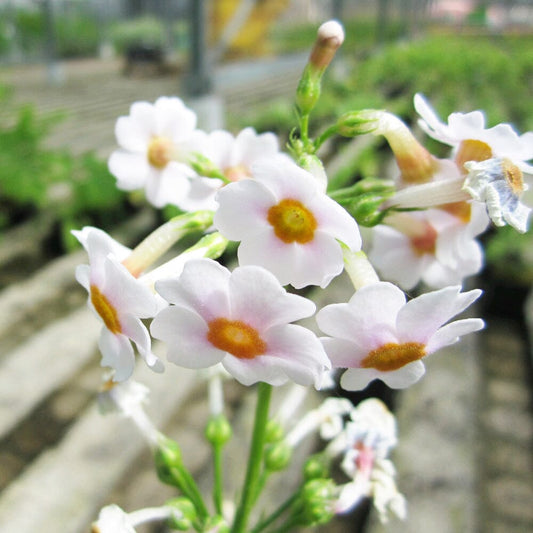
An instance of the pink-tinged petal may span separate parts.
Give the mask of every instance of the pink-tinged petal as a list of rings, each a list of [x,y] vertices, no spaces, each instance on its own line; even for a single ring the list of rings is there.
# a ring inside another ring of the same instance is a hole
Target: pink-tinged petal
[[[262,184],[254,180],[245,179],[228,185],[219,190],[216,197],[219,207],[214,216],[214,225],[227,239],[238,241],[248,237],[255,238],[255,231],[270,226],[267,220],[268,210],[277,203],[273,194]]]
[[[428,258],[425,256],[420,257],[413,252],[408,238],[397,230],[384,226],[376,226],[373,230],[372,246],[369,252],[368,256],[371,262],[384,278],[396,283],[405,290],[409,290],[416,286],[420,280],[424,271],[428,263]]]
[[[235,141],[234,137],[230,132],[223,130],[216,130],[207,135],[203,146],[197,150],[206,156],[217,166],[223,170],[227,167],[236,164],[232,161],[231,154],[233,145]]]
[[[398,315],[397,326],[398,335],[401,342],[419,342],[426,344],[439,328],[470,305],[481,295],[482,291],[477,289],[464,293],[460,293],[461,286],[454,286],[423,294],[407,303]]]
[[[268,133],[257,134],[253,128],[248,127],[242,130],[236,137],[233,151],[231,164],[243,163],[249,166],[255,161],[265,157],[271,157],[276,155],[279,150],[278,140],[275,134],[267,132]]]
[[[485,119],[484,115],[480,110],[467,113],[452,113],[448,118],[448,122],[450,133],[458,142],[467,139],[479,139],[485,127]]]
[[[122,190],[127,190],[127,191],[139,189],[144,187],[150,172],[150,167],[145,154],[131,153],[119,150],[112,153],[108,161],[108,166],[110,173],[114,175],[117,180],[117,187]]]
[[[358,368],[363,358],[368,354],[368,350],[354,342],[349,340],[339,338],[323,337],[320,339],[328,356],[334,368]]]
[[[221,180],[211,178],[191,177],[188,184],[189,188],[188,192],[185,196],[178,198],[173,202],[183,210],[189,212],[203,210],[209,210],[216,211],[218,208],[218,204],[215,199],[216,194],[223,184]]]
[[[101,332],[98,343],[102,355],[101,366],[110,367],[115,370],[113,380],[118,382],[127,380],[133,372],[135,364],[135,359],[133,349],[129,340],[126,336],[113,334],[104,327]]]
[[[287,377],[281,369],[274,365],[268,357],[260,356],[251,360],[239,359],[229,354],[221,361],[225,369],[238,381],[246,387],[258,382],[264,382],[274,386],[278,386],[282,385],[288,381]]]
[[[141,131],[145,132],[150,137],[157,133],[157,129],[155,111],[154,105],[145,101],[134,102],[130,107],[130,111],[129,116],[131,120],[137,127]]]
[[[89,265],[77,265],[75,272],[75,278],[89,293],[90,289],[90,269]]]
[[[140,318],[148,318],[154,316],[157,311],[157,302],[151,290],[145,285],[139,282],[122,264],[111,258],[107,258],[105,265],[105,281],[101,288],[109,300],[113,303],[119,314],[131,314]]]
[[[208,326],[204,319],[194,311],[179,307],[169,307],[159,312],[152,322],[150,330],[153,337],[161,340],[167,345],[167,359],[175,364],[188,368],[207,368],[220,362],[226,353],[212,346],[207,339]]]
[[[229,287],[231,311],[231,318],[238,320],[242,320],[258,330],[263,331],[275,325],[295,321],[312,315],[316,307],[312,301],[300,296],[287,293],[273,274],[263,268],[255,266],[243,266],[234,270],[229,281]]]
[[[275,197],[275,203],[287,198],[297,200],[305,205],[318,194],[322,194],[319,190],[316,180],[313,175],[300,167],[292,161],[281,158],[270,158],[268,159],[262,159],[252,166],[252,177],[256,180],[264,184]]]
[[[185,266],[179,280],[159,280],[155,285],[157,292],[170,303],[198,312],[206,322],[218,317],[230,315],[230,306],[228,294],[228,285],[230,274],[228,270],[215,261],[208,259],[189,260]]]
[[[385,384],[391,388],[398,389],[403,389],[417,382],[425,373],[425,367],[422,361],[414,361],[397,370],[388,372],[380,372],[378,379],[382,380]]]
[[[427,344],[426,349],[428,353],[433,353],[443,347],[457,342],[461,336],[483,329],[484,325],[483,320],[476,318],[469,318],[467,319],[457,320],[442,327],[432,336]]]
[[[340,385],[344,390],[351,391],[356,391],[365,389],[368,385],[368,384],[376,379],[380,379],[382,373],[372,368],[350,368],[345,372],[343,373],[340,379]]]
[[[361,237],[357,223],[345,209],[332,199],[326,196],[321,195],[309,201],[306,207],[313,213],[318,224],[318,230],[331,236],[341,241],[345,244],[353,251],[360,251],[362,243]]]
[[[115,126],[115,134],[117,141],[121,148],[129,152],[141,154],[145,154],[151,135],[151,130],[146,128],[143,124],[138,121],[132,120],[132,118],[128,116],[123,116],[118,119]]]
[[[175,142],[182,142],[188,139],[196,127],[196,114],[190,109],[185,106],[182,100],[176,97],[159,97],[154,104],[158,135],[171,138]]]
[[[123,333],[135,343],[140,356],[141,356],[149,367],[156,372],[164,372],[164,365],[160,359],[151,351],[151,339],[147,329],[139,319],[130,315],[121,317],[121,324]]]
[[[323,373],[330,368],[331,364],[320,341],[313,332],[301,326],[289,324],[272,328],[262,336],[267,345],[267,356],[275,358],[277,364],[291,380],[299,384],[307,386],[319,382]]]
[[[433,137],[435,133],[444,133],[447,127],[443,124],[441,120],[429,104],[423,95],[417,92],[414,97],[414,106],[417,113],[421,116],[422,120],[419,120],[419,124],[427,134]]]
[[[146,183],[146,196],[149,202],[156,207],[162,207],[168,204],[176,205],[188,194],[190,187],[189,179],[190,170],[186,165],[172,161],[162,170],[151,169],[149,176]]]
[[[90,260],[98,260],[102,262],[108,254],[114,254],[120,261],[129,255],[131,249],[121,244],[101,229],[89,226],[85,226],[81,231],[74,231],[72,232],[88,252]]]

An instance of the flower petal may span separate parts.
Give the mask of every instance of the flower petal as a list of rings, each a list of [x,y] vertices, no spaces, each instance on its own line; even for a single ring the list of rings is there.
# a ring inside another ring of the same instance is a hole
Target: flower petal
[[[127,380],[133,372],[135,364],[135,359],[133,349],[129,340],[125,335],[116,335],[111,333],[108,329],[103,327],[98,342],[99,348],[102,354],[101,366],[110,367],[114,370],[113,380],[118,382]]]

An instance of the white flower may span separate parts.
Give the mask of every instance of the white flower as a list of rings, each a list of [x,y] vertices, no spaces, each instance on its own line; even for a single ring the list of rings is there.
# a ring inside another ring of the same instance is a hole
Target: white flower
[[[102,508],[99,514],[98,520],[92,524],[91,533],[135,533],[135,529],[131,524],[127,513],[123,511],[120,507],[114,504],[112,504]]]
[[[252,177],[251,170],[253,164],[264,158],[278,158],[290,160],[287,155],[280,153],[278,140],[275,134],[269,132],[259,134],[252,128],[248,127],[244,129],[235,136],[224,130],[218,130],[208,133],[198,130],[192,136],[189,147],[191,151],[196,152],[207,158],[215,167],[220,170],[226,179],[233,182]],[[187,210],[210,209],[215,210],[218,205],[215,200],[216,191],[224,184],[220,179],[197,176],[190,178],[190,191],[180,204],[181,208]]]
[[[260,267],[254,266],[239,267],[232,273],[216,262],[208,259],[188,261],[179,279],[158,281],[155,289],[172,305],[161,311],[154,319],[151,326],[153,336],[164,341],[167,345],[169,360],[181,366],[192,368],[205,368],[221,362],[225,369],[243,384],[248,385],[260,381],[279,386],[289,380],[304,385],[318,383],[323,372],[331,366],[319,341],[311,331],[303,327],[288,323],[314,314],[315,306],[311,301],[299,296],[287,293],[272,274]]]
[[[128,381],[117,383],[110,381],[105,383],[97,398],[97,402],[100,410],[103,414],[116,413],[130,419],[136,426],[151,447],[156,447],[160,438],[160,434],[151,421],[144,410],[143,406],[147,401],[149,391],[147,387],[142,384],[129,379]]]
[[[480,162],[469,162],[464,165],[468,172],[463,188],[477,201],[485,202],[488,213],[493,222],[498,226],[503,226],[506,222],[522,233],[527,231],[527,223],[531,209],[520,202],[521,194],[528,189],[524,182],[522,172],[519,167],[515,165],[508,159],[495,158]]]
[[[181,99],[174,97],[161,97],[153,104],[146,102],[136,102],[131,106],[129,116],[120,117],[116,123],[115,134],[121,149],[112,153],[108,162],[109,170],[117,179],[117,185],[120,189],[127,190],[145,189],[147,199],[158,208],[170,203],[178,205],[181,200],[189,191],[188,177],[195,175],[192,169],[185,164],[189,151],[187,144],[196,126],[196,114],[184,105]]]
[[[396,286],[387,282],[380,282],[360,288],[347,303],[329,305],[318,312],[316,319],[321,330],[332,337],[321,339],[334,367],[349,369],[341,376],[341,386],[347,390],[359,390],[365,388],[373,379],[380,379],[393,388],[404,388],[418,381],[425,372],[423,358],[443,347],[455,343],[461,336],[483,328],[483,321],[475,318],[462,319],[446,324],[450,319],[464,310],[480,296],[481,290],[474,290],[460,294],[460,287],[449,287],[419,296],[406,303],[405,294]]]
[[[484,206],[477,204],[456,204],[448,208],[456,207],[462,211],[456,214],[444,209],[431,209],[421,212],[405,213],[392,216],[385,221],[391,225],[378,225],[372,229],[372,243],[368,255],[370,260],[383,278],[395,282],[404,290],[411,290],[421,281],[432,288],[441,288],[449,285],[460,284],[464,278],[479,272],[483,264],[483,249],[474,238],[485,230],[489,222]]]
[[[449,115],[447,124],[442,123],[422,95],[416,94],[414,99],[415,109],[421,117],[418,124],[428,135],[445,144],[455,147],[456,151],[455,158],[461,169],[465,162],[473,160],[480,161],[496,157],[510,158],[523,172],[533,172],[533,167],[525,162],[533,158],[533,132],[528,132],[519,136],[510,124],[499,124],[490,128],[485,128],[485,116],[480,110],[467,113],[453,113]]]
[[[140,319],[152,317],[157,312],[158,304],[155,296],[149,288],[131,274],[121,262],[132,253],[130,249],[121,245],[100,229],[85,226],[82,231],[73,232],[87,251],[90,265],[79,265],[76,270],[76,280],[89,292],[88,305],[102,321],[103,325],[98,344],[103,357],[100,364],[114,368],[114,381],[124,381],[132,374],[135,362],[134,352],[131,341],[135,343],[138,351],[149,367],[158,372],[163,371],[163,363],[151,352],[151,341],[148,332]]]
[[[220,204],[213,223],[226,238],[241,241],[238,251],[240,265],[260,265],[271,271],[283,285],[290,284],[297,288],[313,285],[327,286],[331,279],[343,271],[343,256],[339,240],[355,251],[361,248],[361,239],[356,222],[345,210],[320,190],[316,179],[308,172],[290,162],[277,160],[257,164],[252,170],[253,178],[230,184],[219,191],[216,199]]]

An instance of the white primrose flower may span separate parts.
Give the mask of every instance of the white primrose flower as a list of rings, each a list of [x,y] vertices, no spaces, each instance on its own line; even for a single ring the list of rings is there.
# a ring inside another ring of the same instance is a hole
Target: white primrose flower
[[[92,524],[91,533],[136,533],[135,526],[155,521],[165,521],[171,517],[178,520],[183,516],[180,511],[169,506],[146,508],[140,509],[131,513],[127,513],[115,504],[111,504],[102,508],[99,514],[98,520]]]
[[[372,229],[372,242],[368,255],[371,262],[384,278],[396,283],[404,290],[410,290],[422,281],[431,288],[440,288],[450,285],[461,284],[464,278],[479,272],[483,264],[483,249],[475,238],[485,230],[489,222],[484,206],[480,204],[454,204],[459,212],[453,212],[443,209],[429,209],[425,211],[393,215],[385,221],[388,225],[378,225]]]
[[[159,97],[154,104],[146,102],[136,102],[131,106],[129,115],[120,117],[116,123],[115,132],[120,149],[112,153],[108,162],[109,170],[117,179],[117,186],[121,189],[130,191],[144,188],[148,201],[158,208],[170,203],[178,205],[181,199],[188,194],[190,187],[188,177],[194,176],[194,172],[186,163],[189,152],[187,144],[196,126],[196,115],[178,97]]]
[[[467,113],[453,113],[449,115],[447,124],[442,122],[421,94],[416,94],[414,98],[415,109],[421,117],[418,123],[423,130],[431,137],[455,148],[455,160],[461,169],[466,161],[481,161],[493,158],[510,158],[523,172],[533,172],[533,167],[525,162],[533,158],[533,131],[518,135],[511,125],[502,123],[490,128],[486,128],[484,115],[480,110]]]
[[[179,278],[158,281],[155,288],[171,305],[158,313],[151,325],[152,336],[166,342],[169,361],[188,368],[206,368],[221,362],[225,369],[240,382],[247,386],[259,381],[279,386],[290,380],[302,385],[319,384],[322,373],[331,367],[329,361],[317,337],[308,328],[288,323],[312,315],[315,309],[314,303],[302,297],[287,293],[272,274],[263,268],[255,266],[239,267],[231,272],[213,260],[201,259],[188,262]]]
[[[520,202],[521,195],[529,188],[524,182],[522,172],[518,166],[513,164],[509,159],[494,158],[479,162],[468,162],[464,164],[468,172],[463,188],[477,201],[485,202],[488,213],[492,221],[498,226],[502,226],[507,223],[522,233],[527,231],[528,219],[531,209]]]
[[[221,233],[230,240],[240,241],[238,256],[240,265],[259,265],[274,273],[282,285],[290,284],[297,288],[313,285],[324,287],[343,270],[343,256],[340,241],[356,252],[361,246],[361,239],[357,223],[342,207],[321,191],[318,181],[308,172],[291,162],[276,160],[255,165],[252,171],[253,178],[230,184],[220,190],[217,196],[219,208],[214,217],[214,224]]]
[[[351,413],[352,422],[347,423],[345,434],[345,448],[341,468],[351,481],[341,486],[340,494],[336,506],[336,513],[345,513],[352,509],[365,497],[372,498],[375,507],[382,522],[386,522],[390,511],[400,518],[405,518],[405,499],[397,490],[394,478],[396,473],[393,464],[386,459],[391,449],[397,444],[395,418],[381,401],[373,397],[359,404]]]
[[[122,263],[130,254],[131,250],[116,241],[103,231],[92,227],[86,227],[81,231],[72,231],[87,251],[90,265],[79,265],[76,270],[76,280],[89,292],[88,305],[103,323],[98,343],[102,356],[101,365],[111,367],[114,371],[113,380],[123,381],[129,378],[133,371],[135,363],[135,358],[131,341],[135,344],[139,353],[149,367],[158,372],[163,371],[163,363],[151,352],[151,340],[148,332],[141,319],[154,316],[158,308],[158,303],[155,295],[141,280],[134,277]]]
[[[269,132],[258,134],[252,127],[246,127],[235,136],[224,130],[216,130],[210,133],[198,130],[193,135],[189,145],[191,152],[196,152],[207,158],[216,168],[220,170],[226,179],[233,182],[252,177],[251,168],[254,163],[263,158],[278,158],[290,160],[288,156],[280,152],[278,139],[274,133]],[[215,199],[216,192],[224,183],[219,179],[200,176],[190,178],[190,191],[180,204],[181,208],[189,211],[201,209],[209,209],[216,210],[218,205]]]
[[[118,506],[113,504],[101,508],[99,515],[98,520],[92,524],[91,533],[135,533],[135,530],[131,523],[127,513]]]
[[[461,294],[459,286],[449,287],[421,295],[406,303],[406,296],[399,288],[389,282],[380,282],[360,288],[347,303],[328,305],[318,312],[316,317],[319,328],[330,337],[321,339],[333,366],[349,369],[342,375],[340,385],[347,390],[362,390],[374,379],[382,379],[390,388],[405,388],[419,380],[425,372],[423,358],[443,347],[457,342],[460,336],[482,329],[484,322],[476,318],[461,319],[446,324],[450,319],[464,310],[480,296],[481,290],[473,290]]]

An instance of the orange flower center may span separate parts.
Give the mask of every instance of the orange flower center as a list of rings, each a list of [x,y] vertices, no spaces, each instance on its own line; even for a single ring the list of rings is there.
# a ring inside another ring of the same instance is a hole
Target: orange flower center
[[[504,159],[502,163],[502,168],[503,174],[505,179],[512,191],[516,195],[520,195],[524,190],[524,185],[523,174],[519,167],[515,165],[508,159]]]
[[[273,226],[276,236],[285,243],[290,243],[297,242],[300,244],[304,244],[313,240],[314,232],[317,227],[317,223],[313,213],[297,200],[291,199],[285,199],[269,209],[267,218],[269,223]]]
[[[233,182],[248,178],[251,176],[249,169],[245,165],[237,165],[230,167],[224,168],[224,175],[229,181]]]
[[[493,154],[491,147],[483,141],[471,139],[461,141],[455,159],[456,163],[462,172],[464,169],[463,164],[468,161],[475,161],[480,162],[491,158]]]
[[[434,255],[436,251],[436,242],[438,234],[436,230],[428,223],[426,223],[423,232],[417,234],[410,237],[410,243],[413,250],[417,255],[421,256],[427,254]]]
[[[462,223],[466,224],[471,221],[472,211],[472,207],[470,202],[463,201],[440,205],[439,208],[445,211],[459,219]]]
[[[421,343],[411,342],[399,344],[395,343],[388,343],[370,352],[361,362],[361,368],[373,368],[380,371],[391,371],[396,370],[412,362],[423,358],[426,354],[425,345]]]
[[[150,165],[158,169],[163,169],[172,159],[173,144],[171,140],[165,137],[154,136],[148,144],[147,157]]]
[[[108,330],[115,334],[121,333],[122,330],[117,311],[112,305],[106,297],[99,289],[96,285],[91,285],[90,290],[90,297],[92,304],[103,321]]]
[[[219,349],[230,353],[234,356],[241,359],[252,359],[265,353],[267,346],[260,336],[256,329],[239,320],[231,320],[224,318],[216,318],[209,323],[209,330],[207,334],[208,341],[214,346]]]

